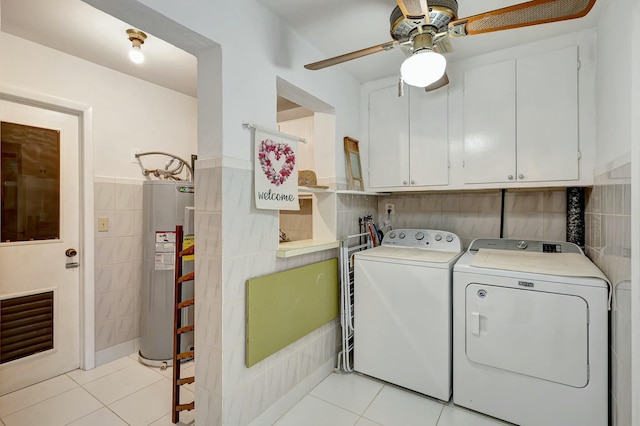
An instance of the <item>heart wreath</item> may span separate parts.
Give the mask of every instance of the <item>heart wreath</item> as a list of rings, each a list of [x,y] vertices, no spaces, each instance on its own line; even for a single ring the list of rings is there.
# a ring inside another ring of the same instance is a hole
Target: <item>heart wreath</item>
[[[259,147],[258,157],[261,167],[267,178],[274,185],[278,186],[284,183],[290,176],[295,166],[295,153],[289,145],[285,143],[277,143],[269,139],[267,139],[262,141]],[[280,170],[281,171],[276,171],[272,163],[270,155],[274,153],[275,160],[279,161],[284,156],[285,161]]]

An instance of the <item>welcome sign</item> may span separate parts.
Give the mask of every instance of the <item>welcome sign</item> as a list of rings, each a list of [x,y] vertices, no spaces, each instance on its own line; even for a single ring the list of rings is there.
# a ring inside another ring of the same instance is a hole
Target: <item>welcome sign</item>
[[[295,137],[275,132],[271,133],[256,129],[255,134],[255,199],[256,207],[260,209],[279,210],[299,210],[298,197],[298,184],[297,180],[298,170],[297,147],[298,141]]]

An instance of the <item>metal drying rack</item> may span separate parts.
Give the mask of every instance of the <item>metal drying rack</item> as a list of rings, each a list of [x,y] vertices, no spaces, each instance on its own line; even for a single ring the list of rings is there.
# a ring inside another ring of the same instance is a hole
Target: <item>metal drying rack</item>
[[[367,232],[345,237],[340,241],[340,250],[341,296],[340,317],[342,333],[342,349],[338,356],[338,364],[336,370],[344,372],[353,372],[353,367],[352,362],[353,358],[354,338],[354,308],[354,254],[360,251],[368,249],[373,247],[373,241],[370,233]]]

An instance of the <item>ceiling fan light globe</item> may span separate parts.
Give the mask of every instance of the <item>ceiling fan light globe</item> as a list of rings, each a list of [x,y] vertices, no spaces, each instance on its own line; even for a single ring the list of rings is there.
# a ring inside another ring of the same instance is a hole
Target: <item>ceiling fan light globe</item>
[[[403,81],[412,86],[421,87],[425,87],[441,78],[445,72],[446,64],[446,60],[442,54],[429,50],[424,50],[416,52],[402,63],[400,70]]]
[[[134,46],[129,52],[129,57],[131,61],[137,64],[140,64],[144,62],[145,58],[139,47]]]

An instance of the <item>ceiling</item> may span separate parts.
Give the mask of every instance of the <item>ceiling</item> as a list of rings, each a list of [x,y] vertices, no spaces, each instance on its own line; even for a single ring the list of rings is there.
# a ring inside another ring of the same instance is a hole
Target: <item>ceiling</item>
[[[147,59],[142,65],[136,65],[129,61],[127,54],[131,46],[125,32],[129,25],[98,10],[80,0],[1,0],[0,27],[3,31],[118,71],[134,76],[191,96],[196,96],[196,57],[148,33],[148,38],[141,48]],[[389,41],[389,16],[397,2],[391,0],[257,0],[284,20],[298,33],[323,53],[313,60],[319,60]],[[455,39],[451,41],[454,51],[446,55],[450,62],[517,45],[563,34],[594,26],[605,1],[599,0],[586,18]],[[340,66],[362,83],[397,75],[404,56],[400,48],[356,59]],[[467,16],[514,4],[519,0],[458,0],[460,17]]]
[[[312,60],[316,61],[391,41],[389,33],[389,16],[397,3],[393,0],[257,0],[285,20],[296,32],[309,41],[325,55]],[[454,50],[446,56],[449,62],[455,61],[514,46],[595,26],[599,12],[606,0],[598,0],[588,15],[580,19],[460,38],[450,40]],[[386,77],[399,75],[399,67],[405,57],[401,49],[394,49],[361,58],[339,65],[361,82],[373,81]],[[525,0],[458,0],[458,17],[465,17],[524,2]]]
[[[0,0],[0,27],[2,31],[127,74],[194,97],[197,90],[197,62],[194,56],[156,37],[142,29],[148,36],[141,49],[145,56],[145,62],[137,66],[128,59],[128,51],[132,48],[125,31],[131,26],[79,0]]]

